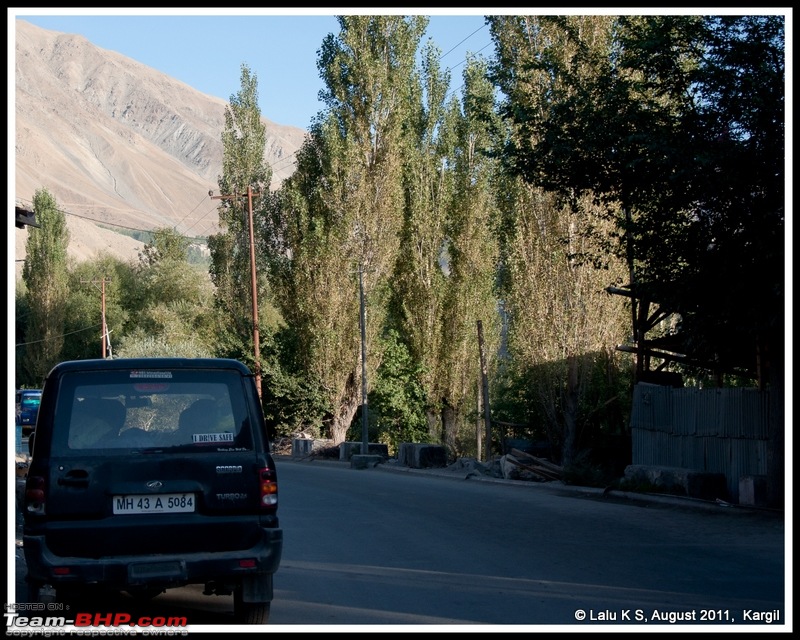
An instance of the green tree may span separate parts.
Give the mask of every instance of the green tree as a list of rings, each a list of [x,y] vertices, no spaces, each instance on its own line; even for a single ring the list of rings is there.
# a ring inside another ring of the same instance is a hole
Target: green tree
[[[137,309],[130,309],[129,303],[125,298],[125,293],[138,283],[133,264],[116,258],[102,251],[97,257],[73,265],[68,276],[69,294],[66,304],[65,335],[63,353],[63,359],[101,358],[103,350],[103,307],[105,307],[105,321],[111,347],[106,356],[116,356],[116,343],[124,335],[131,316],[138,319]]]
[[[605,27],[587,29],[589,16],[497,17],[491,21],[499,58],[492,77],[506,98],[502,112],[510,126],[506,156],[509,171],[536,186],[556,192],[573,205],[584,195],[600,201],[616,224],[617,254],[625,257],[629,267],[628,283],[637,301],[654,302],[677,318],[671,337],[673,350],[687,355],[712,371],[741,371],[776,391],[770,395],[782,404],[784,343],[785,55],[783,16],[607,16]],[[774,424],[771,437],[777,469],[782,459],[782,425]]]
[[[26,258],[21,275],[27,289],[29,314],[27,318],[25,340],[27,344],[24,355],[27,378],[41,382],[49,371],[60,359],[64,340],[65,304],[68,294],[68,266],[67,253],[69,234],[64,213],[60,211],[54,198],[46,189],[40,189],[35,192],[33,204],[36,219],[40,227],[29,227],[26,248]]]
[[[152,239],[144,245],[143,249],[139,254],[139,260],[142,265],[149,266],[164,259],[169,259],[181,261],[186,261],[188,258],[190,240],[184,236],[178,233],[174,228],[168,227],[156,229],[152,232]]]
[[[208,242],[211,258],[210,275],[215,288],[215,304],[221,315],[219,319],[217,354],[240,359],[255,370],[257,365],[254,361],[254,319],[261,327],[262,311],[266,296],[264,289],[265,279],[261,275],[267,262],[263,247],[254,247],[256,258],[256,296],[258,303],[257,318],[253,318],[253,289],[250,253],[250,215],[252,207],[254,233],[253,242],[264,236],[265,220],[272,172],[264,160],[266,130],[258,104],[258,86],[257,77],[246,64],[241,64],[240,90],[230,98],[230,104],[225,107],[225,128],[222,135],[223,149],[223,172],[218,181],[221,196],[219,208],[220,233],[210,236]]]
[[[505,221],[503,237],[503,301],[508,320],[508,349],[507,376],[524,376],[529,398],[526,419],[545,426],[546,436],[565,467],[572,463],[579,449],[579,434],[588,417],[610,403],[622,404],[629,394],[615,398],[629,381],[623,373],[625,358],[613,350],[629,334],[628,317],[622,298],[605,293],[607,283],[626,277],[626,265],[621,258],[603,254],[603,247],[596,244],[596,235],[579,232],[591,228],[609,230],[611,224],[589,198],[583,199],[576,208],[560,205],[555,195],[517,179],[505,183],[503,206]],[[597,370],[606,373],[605,394],[598,393]],[[624,422],[615,428],[625,430]],[[603,269],[595,266],[602,259]]]
[[[137,266],[136,292],[128,296],[129,300],[135,301],[135,312],[130,310],[130,317],[135,317],[135,324],[129,325],[115,352],[120,357],[181,355],[185,357],[215,356],[215,311],[213,305],[213,286],[208,275],[201,267],[189,263],[184,252],[182,260],[178,251],[173,255],[158,252],[159,257],[152,263],[142,262]]]
[[[493,88],[486,78],[486,63],[477,59],[469,59],[463,73],[464,87],[463,103],[460,108],[453,102],[444,126],[445,134],[450,130],[455,143],[450,161],[453,172],[453,185],[447,211],[446,234],[446,293],[443,303],[439,354],[436,372],[437,389],[436,396],[442,399],[443,441],[453,456],[465,450],[463,437],[459,443],[459,432],[468,427],[471,443],[465,446],[471,453],[474,440],[474,421],[466,422],[467,417],[474,414],[481,373],[476,321],[482,320],[487,357],[493,362],[499,347],[500,323],[497,294],[495,287],[499,255],[497,238],[498,210],[492,181],[495,177],[498,123],[494,113]]]
[[[508,321],[509,370],[503,375],[527,379],[530,404],[526,418],[545,424],[547,436],[565,467],[571,465],[577,455],[582,424],[616,395],[618,385],[607,385],[607,395],[596,394],[596,370],[606,371],[610,379],[623,380],[618,370],[620,358],[613,350],[628,333],[623,301],[604,292],[607,285],[623,283],[627,275],[624,259],[608,253],[610,238],[618,231],[607,208],[594,201],[592,189],[562,188],[559,167],[536,173],[538,159],[523,151],[535,145],[558,149],[559,141],[547,137],[546,126],[561,116],[565,127],[582,132],[591,141],[603,134],[598,123],[587,123],[560,110],[560,106],[603,100],[593,83],[614,51],[614,18],[610,16],[568,16],[551,17],[509,16],[490,19],[499,56],[492,75],[507,97],[501,112],[506,116],[508,135],[504,158],[506,173],[499,191],[502,195],[503,299]]]
[[[427,424],[427,440],[438,442],[442,440],[442,408],[437,377],[441,348],[444,301],[447,294],[446,258],[448,205],[452,197],[454,178],[449,162],[455,146],[455,134],[452,128],[444,129],[447,91],[450,83],[450,72],[439,67],[440,51],[430,40],[423,48],[421,82],[413,86],[410,96],[411,106],[406,127],[410,142],[404,155],[403,176],[405,203],[400,245],[393,272],[388,324],[396,329],[396,339],[405,343],[407,353],[414,363],[419,380],[407,379],[413,386],[406,393],[416,397],[416,385],[420,385],[424,393],[424,413]],[[408,368],[404,363],[396,363],[396,367]],[[386,362],[384,368],[394,366]]]
[[[15,292],[15,372],[16,388],[33,388],[38,386],[40,381],[33,378],[29,378],[30,373],[25,365],[25,351],[27,346],[25,341],[25,337],[27,330],[27,323],[30,315],[29,302],[24,282],[21,280],[17,280]]]
[[[575,200],[582,193],[601,199],[617,220],[618,252],[628,257],[634,293],[680,315],[677,350],[725,370],[743,370],[759,376],[757,365],[783,353],[784,87],[784,20],[782,16],[608,16],[603,38],[611,43],[596,48],[579,17],[499,18],[492,23],[501,54],[494,78],[507,97],[503,113],[514,128],[507,149],[510,169],[527,180]],[[503,45],[503,38],[510,29],[539,48]],[[535,93],[531,75],[539,79]]]
[[[175,336],[164,334],[155,335],[136,329],[134,332],[123,337],[120,342],[117,351],[118,357],[174,357],[195,358],[214,357],[213,348],[208,344],[202,342],[192,335],[183,335]]]
[[[371,381],[381,358],[379,337],[384,325],[388,285],[398,248],[403,202],[401,167],[404,147],[404,124],[408,114],[408,91],[413,78],[417,46],[427,21],[422,17],[380,16],[339,16],[340,34],[327,36],[320,49],[318,67],[326,88],[320,93],[328,108],[312,125],[309,137],[298,155],[297,172],[284,183],[271,227],[272,246],[283,247],[273,264],[274,289],[279,308],[288,326],[300,337],[294,342],[303,350],[296,360],[322,391],[329,413],[328,432],[335,443],[342,442],[361,402],[361,379],[359,317],[359,274],[363,277],[366,313],[367,375]]]
[[[374,429],[378,441],[387,443],[391,452],[396,453],[401,442],[426,442],[430,440],[426,418],[426,395],[421,383],[423,377],[418,364],[412,358],[405,343],[396,330],[389,330],[384,338],[383,359],[377,370],[373,390],[370,395],[369,415],[370,427]]]

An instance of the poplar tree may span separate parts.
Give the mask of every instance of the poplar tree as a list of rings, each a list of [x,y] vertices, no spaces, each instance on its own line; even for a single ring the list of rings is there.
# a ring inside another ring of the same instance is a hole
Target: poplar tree
[[[257,77],[246,64],[241,64],[240,91],[233,95],[225,109],[225,127],[222,135],[223,149],[223,172],[218,181],[220,198],[218,208],[221,231],[209,237],[208,244],[211,255],[210,275],[215,286],[215,305],[220,310],[217,348],[219,354],[237,358],[254,365],[252,294],[250,252],[248,187],[253,194],[254,240],[263,236],[272,170],[264,162],[266,131],[258,104],[258,88]],[[257,274],[262,274],[266,264],[263,247],[256,247]],[[260,320],[265,279],[259,275],[256,282]]]
[[[29,379],[42,381],[51,368],[59,361],[64,341],[65,310],[68,293],[68,267],[67,252],[69,237],[65,216],[48,190],[43,188],[36,191],[33,200],[34,213],[39,227],[29,227],[26,248],[27,257],[22,269],[22,278],[26,286],[29,312],[25,340],[27,344],[24,357]]]
[[[613,350],[628,334],[623,300],[607,295],[605,287],[625,281],[625,261],[607,250],[615,230],[614,218],[603,205],[595,203],[592,192],[556,190],[555,183],[562,175],[555,166],[547,178],[533,173],[534,160],[521,151],[537,144],[560,144],[556,139],[545,139],[540,129],[560,103],[578,99],[586,83],[595,78],[609,58],[613,42],[614,18],[607,16],[503,16],[490,18],[498,59],[492,73],[507,98],[500,112],[505,114],[508,133],[504,156],[506,173],[500,190],[503,213],[503,300],[508,319],[509,362],[516,375],[524,376],[530,400],[529,417],[543,429],[562,465],[570,466],[579,448],[578,431],[586,416],[600,409],[616,395],[616,384],[598,384],[598,380],[619,378],[619,357]],[[583,130],[588,123],[572,119],[570,127]],[[602,135],[602,131],[585,130],[588,137]],[[530,118],[521,117],[522,112],[536,115]],[[565,73],[576,80],[567,83]]]
[[[508,172],[559,197],[574,210],[585,197],[616,227],[606,232],[608,248],[627,261],[629,273],[624,282],[638,299],[659,304],[661,314],[674,314],[676,322],[669,332],[670,349],[700,364],[722,384],[726,372],[749,377],[782,392],[784,341],[784,85],[785,79],[784,18],[780,16],[671,15],[667,16],[501,16],[490,20],[499,58],[492,77],[507,98],[501,109],[510,130],[505,151]],[[773,426],[776,451],[781,445],[782,425]],[[697,369],[684,361],[682,371],[692,376]]]
[[[342,442],[362,401],[359,279],[363,284],[366,314],[367,381],[371,380],[382,356],[379,338],[384,327],[389,281],[398,251],[403,206],[402,163],[409,90],[415,71],[415,54],[428,19],[421,17],[382,16],[339,16],[340,33],[327,35],[319,52],[318,67],[326,87],[320,93],[326,107],[312,125],[309,137],[299,153],[296,173],[284,183],[272,227],[273,244],[284,249],[273,265],[276,295],[282,315],[297,337],[294,343],[299,351],[295,357],[322,392],[328,409],[327,429],[335,444]]]
[[[454,180],[449,161],[455,145],[454,131],[444,129],[447,91],[450,83],[450,71],[439,66],[440,51],[431,41],[422,50],[422,77],[410,97],[412,107],[407,126],[409,139],[403,169],[405,204],[400,246],[393,273],[390,323],[397,328],[397,334],[416,364],[420,385],[424,392],[425,414],[429,438],[433,442],[440,442],[443,436],[440,385],[437,379],[441,349],[444,302],[447,290],[447,216]]]
[[[607,206],[617,225],[618,251],[628,259],[633,294],[681,316],[680,326],[673,339],[674,350],[721,372],[746,372],[766,384],[769,373],[782,370],[783,337],[784,131],[784,18],[780,16],[671,16],[498,17],[492,22],[501,53],[494,78],[508,98],[503,111],[513,131],[506,149],[510,171],[573,201],[582,194],[590,194]],[[589,28],[605,21],[604,29]],[[773,368],[765,367],[775,357]]]
[[[463,75],[464,85],[462,105],[452,102],[445,120],[443,136],[453,139],[453,153],[449,160],[453,173],[453,184],[447,208],[445,249],[447,258],[446,288],[441,317],[438,359],[436,370],[436,395],[442,402],[442,440],[453,457],[471,448],[474,443],[474,422],[466,422],[467,415],[474,415],[481,375],[477,320],[483,324],[486,351],[489,361],[494,360],[499,346],[500,318],[495,284],[499,259],[497,236],[497,207],[493,184],[497,162],[494,158],[498,148],[499,122],[495,116],[493,88],[486,77],[486,63],[472,57],[467,62]],[[469,444],[465,445],[460,433],[469,425]]]

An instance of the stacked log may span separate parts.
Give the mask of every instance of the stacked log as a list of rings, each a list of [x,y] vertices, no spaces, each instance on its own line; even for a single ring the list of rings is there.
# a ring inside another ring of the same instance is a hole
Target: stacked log
[[[544,459],[532,455],[517,449],[512,448],[511,452],[505,456],[506,460],[516,466],[534,476],[539,481],[563,480],[563,471],[562,467]]]

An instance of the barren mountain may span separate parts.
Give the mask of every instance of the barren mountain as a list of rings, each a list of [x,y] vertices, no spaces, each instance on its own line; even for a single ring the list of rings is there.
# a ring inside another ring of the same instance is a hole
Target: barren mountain
[[[46,187],[66,214],[71,237],[69,255],[83,261],[103,250],[124,258],[135,257],[142,245],[128,236],[97,226],[94,222],[129,229],[150,229],[171,225],[188,236],[204,236],[217,230],[216,202],[208,196],[222,170],[222,137],[226,101],[202,93],[181,82],[115,52],[98,48],[81,36],[49,31],[19,19],[15,20],[15,194],[18,204],[30,209],[35,190]],[[265,160],[273,169],[273,190],[294,170],[294,154],[304,141],[305,130],[264,120],[267,137]],[[16,260],[24,259],[27,230],[16,229]]]

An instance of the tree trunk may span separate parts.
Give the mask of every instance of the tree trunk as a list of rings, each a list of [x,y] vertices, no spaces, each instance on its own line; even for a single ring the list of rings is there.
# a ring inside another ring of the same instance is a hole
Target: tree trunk
[[[562,455],[562,466],[568,466],[573,462],[575,451],[576,443],[578,400],[579,393],[578,388],[578,360],[576,356],[570,354],[567,361],[568,370],[567,377],[567,384],[564,402],[564,435]]]
[[[442,433],[443,435],[441,420],[441,414],[434,408],[428,408],[426,411],[426,416],[429,436],[433,442],[442,442]]]
[[[455,456],[456,450],[456,435],[457,431],[456,418],[457,413],[456,409],[447,403],[444,403],[442,410],[442,441],[448,453],[448,458]]]
[[[341,397],[338,410],[335,414],[331,426],[331,437],[335,446],[337,446],[345,441],[349,428],[356,413],[360,405],[360,389],[356,379],[357,375],[353,371],[348,377],[346,383],[345,388]]]

